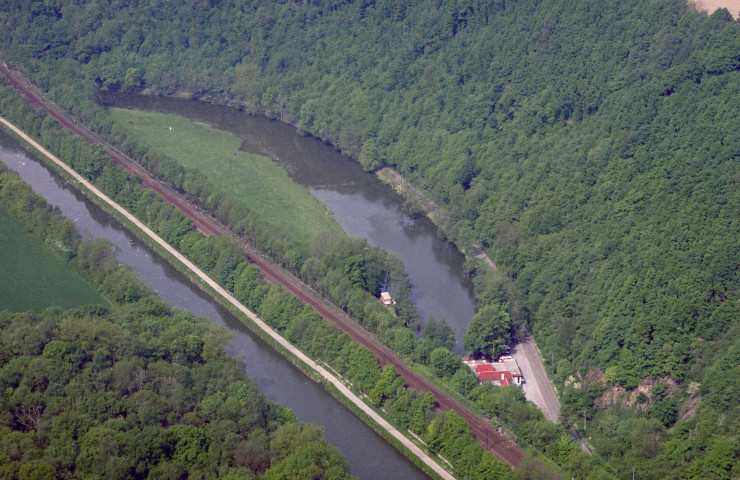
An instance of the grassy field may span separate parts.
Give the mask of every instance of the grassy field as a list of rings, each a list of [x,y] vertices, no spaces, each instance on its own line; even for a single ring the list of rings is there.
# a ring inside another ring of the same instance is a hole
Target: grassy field
[[[23,225],[8,215],[4,210],[0,208],[0,310],[21,311],[40,311],[49,306],[58,305],[64,308],[72,308],[87,304],[99,304],[106,305],[109,303],[95,291],[75,272],[49,248],[37,239],[29,235]]]
[[[115,122],[144,143],[176,161],[184,167],[201,171],[211,183],[219,187],[222,192],[245,203],[259,216],[261,222],[274,227],[293,240],[304,244],[323,232],[341,233],[341,229],[324,206],[309,193],[307,189],[293,182],[285,170],[266,157],[239,151],[241,140],[232,134],[178,116],[133,110],[110,109]]]

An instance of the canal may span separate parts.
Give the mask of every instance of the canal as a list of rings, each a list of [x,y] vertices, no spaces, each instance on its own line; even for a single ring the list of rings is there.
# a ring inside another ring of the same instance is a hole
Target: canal
[[[347,458],[353,474],[362,479],[386,478],[391,479],[425,479],[425,475],[322,388],[313,382],[253,333],[242,323],[165,261],[154,251],[127,231],[114,219],[39,161],[32,156],[4,131],[0,131],[0,161],[18,173],[31,188],[73,221],[84,235],[107,238],[116,248],[119,261],[128,264],[152,288],[158,291],[164,300],[175,306],[205,317],[211,321],[222,325],[234,335],[229,352],[243,361],[246,372],[268,398],[292,409],[300,420],[323,426],[326,440],[338,448]]]

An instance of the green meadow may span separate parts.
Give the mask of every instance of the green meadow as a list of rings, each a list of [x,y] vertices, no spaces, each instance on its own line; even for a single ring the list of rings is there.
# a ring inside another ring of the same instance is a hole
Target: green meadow
[[[24,225],[14,219],[4,210],[0,208],[0,310],[19,311],[40,311],[55,304],[65,308],[72,308],[87,304],[109,304],[106,300],[89,285],[47,246],[27,233]]]
[[[197,169],[220,191],[232,198],[243,202],[259,217],[262,224],[271,226],[295,241],[304,244],[323,232],[341,233],[341,229],[324,206],[310,194],[306,188],[292,181],[285,169],[263,156],[239,151],[241,140],[232,134],[178,116],[134,110],[111,109],[112,116],[117,125],[140,140],[143,144],[172,159],[187,169]]]

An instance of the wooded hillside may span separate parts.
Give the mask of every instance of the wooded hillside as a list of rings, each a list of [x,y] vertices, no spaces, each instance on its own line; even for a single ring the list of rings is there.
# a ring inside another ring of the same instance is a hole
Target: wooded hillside
[[[721,10],[710,16],[693,12],[681,0],[636,2],[500,0],[489,2],[182,2],[176,6],[154,2],[83,3],[22,2],[0,6],[5,27],[1,37],[4,53],[69,108],[95,126],[102,114],[88,104],[98,88],[215,95],[243,101],[297,118],[299,128],[330,142],[371,168],[392,165],[449,211],[445,232],[462,247],[479,241],[517,287],[507,292],[516,322],[528,322],[561,389],[567,425],[585,417],[608,441],[596,448],[620,462],[653,462],[656,474],[665,463],[689,476],[697,458],[716,447],[734,460],[716,476],[728,478],[737,459],[738,363],[731,360],[738,347],[740,236],[740,134],[740,26]],[[648,457],[635,460],[611,447],[626,444],[629,432],[610,427],[613,418],[592,406],[611,404],[603,394],[646,387],[645,378],[659,379],[668,391],[652,388],[619,406],[654,423],[644,427],[659,436],[686,431],[679,450],[635,448]],[[680,406],[703,398],[696,415]]]

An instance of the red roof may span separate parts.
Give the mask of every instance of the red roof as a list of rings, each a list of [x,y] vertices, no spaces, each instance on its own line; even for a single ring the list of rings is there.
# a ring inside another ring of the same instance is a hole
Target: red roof
[[[480,374],[484,372],[491,372],[495,371],[494,366],[490,364],[481,364],[475,366],[475,370],[476,374]]]
[[[512,377],[512,373],[508,371],[496,371],[492,365],[488,364],[484,364],[475,366],[475,372],[480,381],[490,381],[501,382],[501,385],[505,386],[511,384]]]

